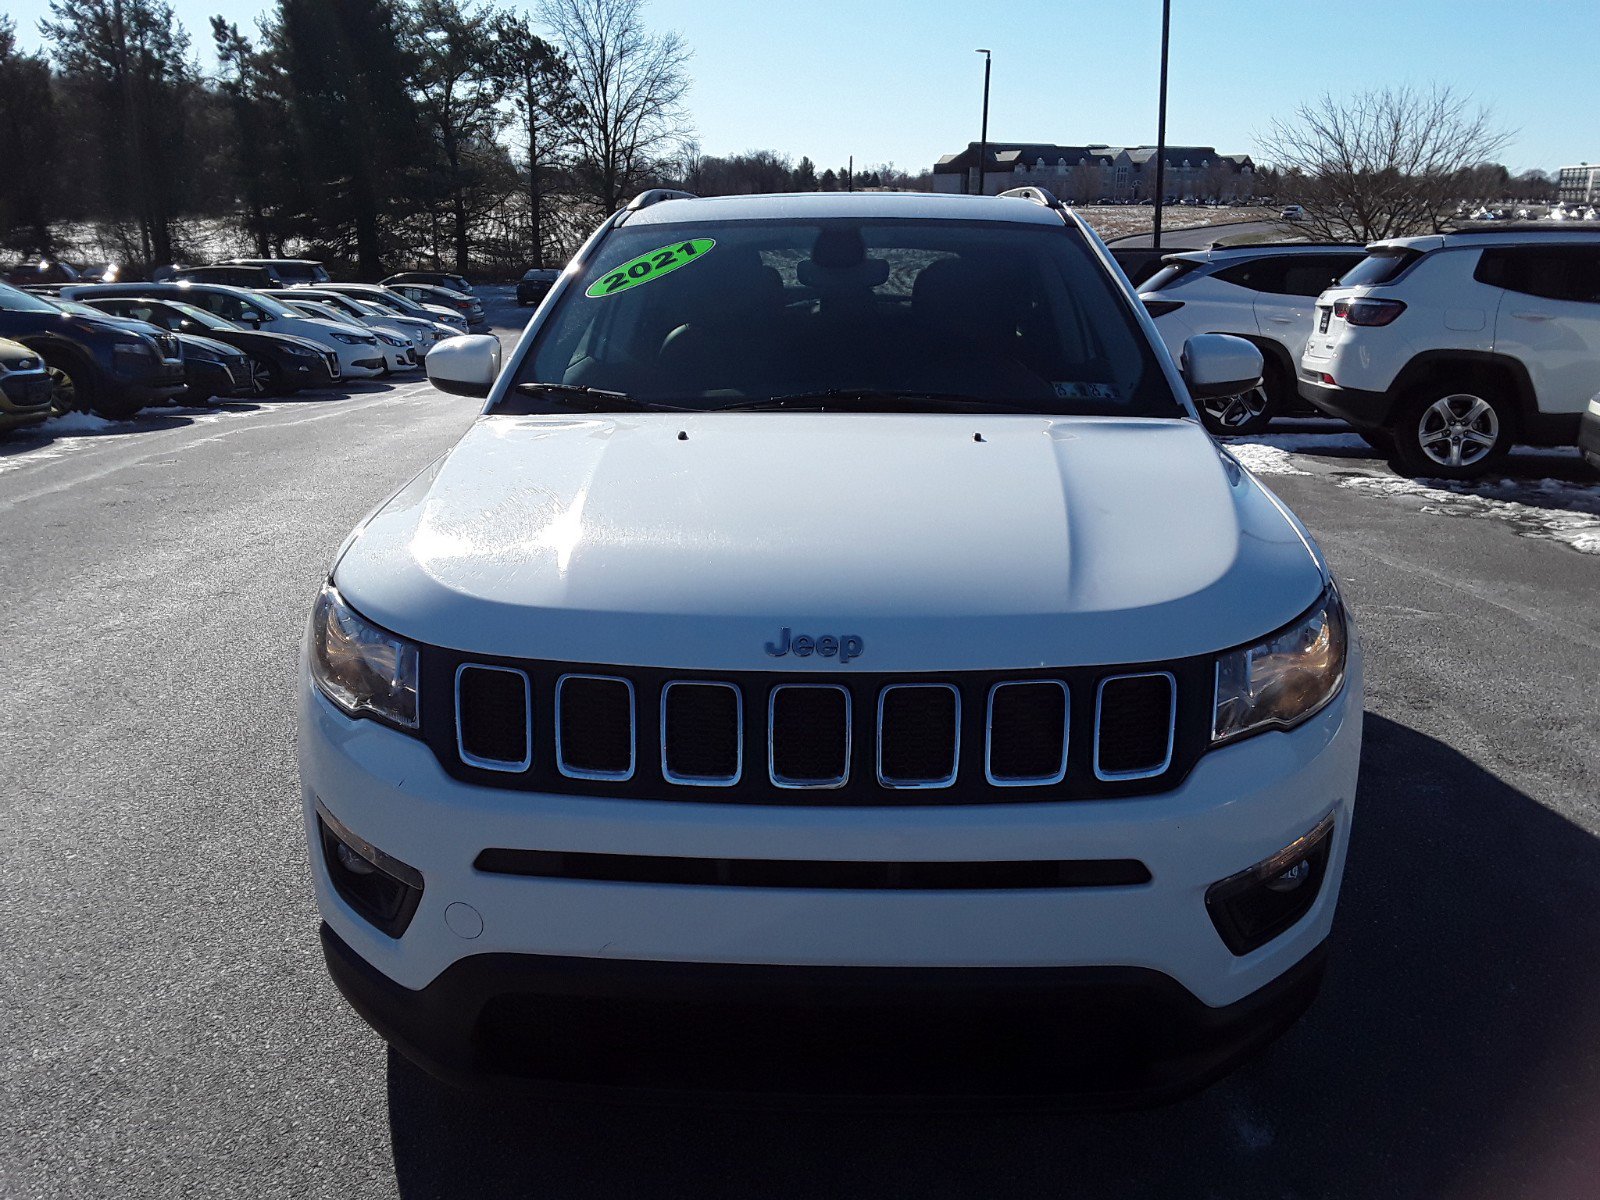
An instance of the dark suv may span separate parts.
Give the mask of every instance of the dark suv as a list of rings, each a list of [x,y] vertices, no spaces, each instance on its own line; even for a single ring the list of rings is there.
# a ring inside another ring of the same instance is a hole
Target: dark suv
[[[410,271],[395,274],[381,280],[383,286],[393,286],[399,284],[420,284],[441,287],[470,297],[473,293],[472,285],[466,278],[458,274],[433,271]]]
[[[46,299],[0,283],[0,336],[22,343],[41,355],[53,376],[56,410],[89,409],[110,419],[127,419],[149,404],[162,402],[185,391],[186,380],[179,342],[169,334],[141,331],[134,325],[110,318],[98,319],[66,312]]]
[[[203,282],[255,289],[284,287],[284,283],[275,270],[262,266],[232,264],[182,268],[174,271],[170,278],[175,281]]]

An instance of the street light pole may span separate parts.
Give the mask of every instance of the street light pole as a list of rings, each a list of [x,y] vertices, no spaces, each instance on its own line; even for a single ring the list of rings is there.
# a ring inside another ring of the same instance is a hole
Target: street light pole
[[[987,128],[992,57],[990,50],[981,48],[974,52],[985,54],[985,64],[982,114],[981,137],[978,163],[978,195],[985,195],[985,166],[987,154]]]
[[[1156,178],[1153,217],[1152,249],[1161,250],[1162,214],[1165,192],[1165,166],[1169,32],[1170,20],[1170,0],[1162,0],[1162,24],[1158,113],[1158,132]]]

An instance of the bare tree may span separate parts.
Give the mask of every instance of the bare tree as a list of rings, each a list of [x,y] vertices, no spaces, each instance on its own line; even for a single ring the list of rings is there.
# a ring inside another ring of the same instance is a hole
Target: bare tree
[[[1511,134],[1495,126],[1490,111],[1444,85],[1423,91],[1407,87],[1374,89],[1344,100],[1326,93],[1315,102],[1301,106],[1289,120],[1275,121],[1260,140],[1266,153],[1296,186],[1296,193],[1282,198],[1300,203],[1306,211],[1305,231],[1315,237],[1363,240],[1438,231],[1473,187],[1473,168],[1494,158],[1511,141]]]
[[[545,262],[546,242],[543,216],[544,168],[557,160],[565,144],[566,130],[573,120],[569,67],[558,51],[538,35],[529,16],[508,9],[495,12],[491,25],[495,46],[494,63],[496,80],[509,96],[520,119],[521,130],[525,138],[528,168],[527,182],[532,266],[542,268]]]
[[[689,134],[690,124],[681,102],[689,87],[686,68],[691,52],[677,33],[651,33],[642,22],[642,0],[545,0],[538,12],[570,66],[574,116],[569,132],[575,149],[574,174],[607,213],[618,207],[625,194],[651,176]]]

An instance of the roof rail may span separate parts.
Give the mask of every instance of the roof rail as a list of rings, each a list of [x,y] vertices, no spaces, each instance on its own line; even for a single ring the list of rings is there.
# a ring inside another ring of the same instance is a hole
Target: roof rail
[[[1317,240],[1300,240],[1284,239],[1232,244],[1219,240],[1211,242],[1207,249],[1218,250],[1295,249],[1316,249],[1320,248],[1361,249],[1368,243],[1355,241]]]
[[[998,194],[998,198],[1014,198],[1027,200],[1053,210],[1061,210],[1065,207],[1052,193],[1045,189],[1033,186],[1026,186],[1005,191]]]
[[[663,201],[678,199],[694,199],[699,197],[687,191],[657,188],[645,191],[633,198],[626,206],[627,211],[636,211]]]

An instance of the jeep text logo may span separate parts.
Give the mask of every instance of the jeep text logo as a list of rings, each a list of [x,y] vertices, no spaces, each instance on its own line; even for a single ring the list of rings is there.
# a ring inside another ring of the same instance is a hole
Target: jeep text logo
[[[809,657],[814,653],[822,657],[837,657],[842,664],[860,656],[864,650],[863,638],[855,635],[836,636],[824,635],[813,637],[809,635],[791,636],[791,629],[783,628],[776,642],[768,642],[765,646],[766,652],[773,657],[783,657],[792,652],[799,657]]]

